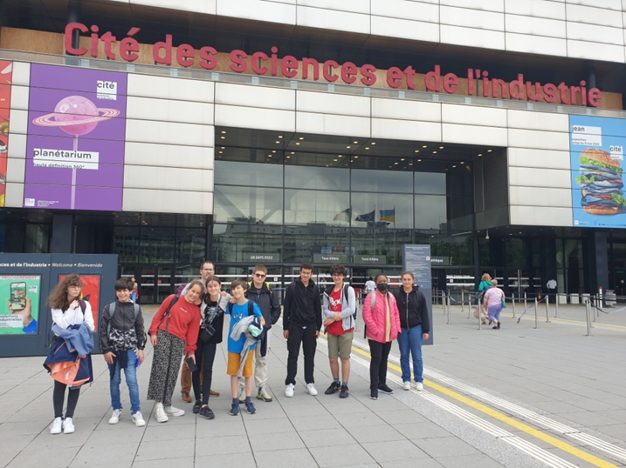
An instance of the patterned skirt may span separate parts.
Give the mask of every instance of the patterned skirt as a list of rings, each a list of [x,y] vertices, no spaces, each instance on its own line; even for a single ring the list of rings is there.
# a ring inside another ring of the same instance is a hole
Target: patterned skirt
[[[154,353],[147,395],[147,399],[161,402],[166,406],[170,406],[180,367],[185,345],[184,341],[160,329],[157,334],[157,344],[154,349]]]

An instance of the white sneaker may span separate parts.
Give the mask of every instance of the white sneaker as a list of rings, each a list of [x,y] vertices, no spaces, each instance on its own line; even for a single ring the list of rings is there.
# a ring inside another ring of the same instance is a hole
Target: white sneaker
[[[293,397],[294,395],[294,391],[295,385],[293,384],[288,384],[285,389],[285,396],[289,398]]]
[[[108,421],[108,424],[117,424],[119,421],[119,417],[121,413],[121,410],[119,409],[114,409],[110,418]]]
[[[72,418],[65,418],[63,421],[63,433],[66,434],[70,434],[75,432],[75,426],[74,426]]]
[[[146,423],[140,411],[137,411],[137,412],[131,415],[131,418],[134,423],[137,427],[142,427],[146,425]]]
[[[317,396],[318,394],[318,392],[316,388],[315,387],[314,383],[307,383],[306,386],[307,393],[308,393],[312,396]]]
[[[416,382],[415,385],[416,390],[419,391],[423,391],[424,389],[423,383],[421,382]]]
[[[155,408],[155,418],[157,422],[162,423],[167,422],[169,418],[168,417],[165,411],[162,403],[156,403]]]
[[[408,391],[409,391],[411,387],[411,383],[408,381],[404,381],[402,385],[403,390]]]
[[[166,406],[165,405],[164,410],[169,415],[177,417],[185,415],[185,411],[181,409],[171,406]]]
[[[62,431],[62,417],[58,417],[53,420],[53,421],[50,427],[50,434],[60,434]]]

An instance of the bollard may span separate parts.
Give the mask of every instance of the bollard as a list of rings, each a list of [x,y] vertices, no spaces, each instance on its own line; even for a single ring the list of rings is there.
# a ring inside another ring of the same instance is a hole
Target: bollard
[[[450,293],[448,293],[448,294],[446,297],[446,302],[447,320],[447,325],[450,325]]]
[[[478,320],[478,328],[480,331],[482,327],[481,314],[481,309],[480,300],[479,296],[477,296],[476,301],[477,310]]]
[[[464,289],[461,289],[461,314],[464,310]]]
[[[511,297],[512,307],[512,318],[515,318],[516,314],[515,305],[515,295],[513,292]]]
[[[555,308],[555,312],[554,317],[557,318],[558,316],[559,297],[559,293],[556,294]]]
[[[587,299],[585,304],[586,306],[586,318],[587,332],[586,336],[590,336],[591,334],[591,330],[590,311],[590,303]]]
[[[535,324],[534,328],[537,329],[538,327],[538,304],[537,297],[535,297],[534,302],[534,314]]]
[[[527,294],[528,293],[524,292],[524,314],[527,313]]]
[[[549,314],[549,295],[546,294],[545,298],[546,310],[546,323],[550,323]]]
[[[597,317],[598,297],[594,295],[590,297],[593,299],[591,304],[594,306],[591,312],[592,321],[595,322]]]

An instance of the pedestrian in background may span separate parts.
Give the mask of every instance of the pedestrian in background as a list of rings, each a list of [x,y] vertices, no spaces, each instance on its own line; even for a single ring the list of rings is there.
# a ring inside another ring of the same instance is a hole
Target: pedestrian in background
[[[493,329],[501,329],[500,314],[505,303],[505,296],[503,291],[497,287],[497,280],[493,279],[491,282],[492,287],[485,291],[483,298],[483,306],[488,312],[489,324],[494,324]]]

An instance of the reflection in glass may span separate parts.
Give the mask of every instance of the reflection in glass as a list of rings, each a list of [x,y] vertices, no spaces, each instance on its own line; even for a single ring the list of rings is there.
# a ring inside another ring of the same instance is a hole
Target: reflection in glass
[[[438,234],[441,230],[445,232],[445,226],[447,221],[446,202],[446,197],[441,195],[415,195],[415,229],[420,230],[431,231]]]
[[[320,167],[285,165],[285,187],[308,189],[323,189],[337,191],[349,191],[349,169]]]
[[[349,255],[349,233],[347,227],[339,227],[320,224],[300,226],[285,226],[285,256],[284,261],[290,263],[312,263],[317,254],[344,256]]]
[[[380,225],[389,229],[408,228],[413,228],[413,218],[412,195],[403,195],[384,193],[370,193],[354,192],[352,195],[352,225],[358,227],[362,227],[366,226],[370,223],[381,223]]]
[[[214,217],[216,222],[282,224],[282,211],[283,207],[282,198],[282,189],[276,189],[241,186],[226,186],[216,185],[214,195]]]
[[[352,190],[375,192],[392,192],[413,193],[412,175],[411,171],[374,170],[370,169],[352,169],[351,175],[352,179]]]
[[[282,165],[278,164],[225,161],[224,161],[215,161],[215,180],[219,180],[221,184],[251,186],[259,186],[278,187],[283,185]]]
[[[331,192],[300,190],[285,190],[285,224],[313,224],[348,225],[349,221],[349,192]]]
[[[401,252],[403,244],[412,242],[411,229],[390,229],[384,226],[376,225],[371,225],[367,227],[352,228],[352,247],[354,255],[361,256],[384,256],[387,264],[402,264]]]
[[[213,259],[217,262],[246,262],[252,264],[259,262],[250,259],[252,255],[270,254],[275,256],[277,262],[281,262],[282,226],[258,224],[215,224],[213,228]]]
[[[414,175],[415,189],[415,193],[430,194],[437,194],[446,195],[446,173],[424,172],[415,172]]]

